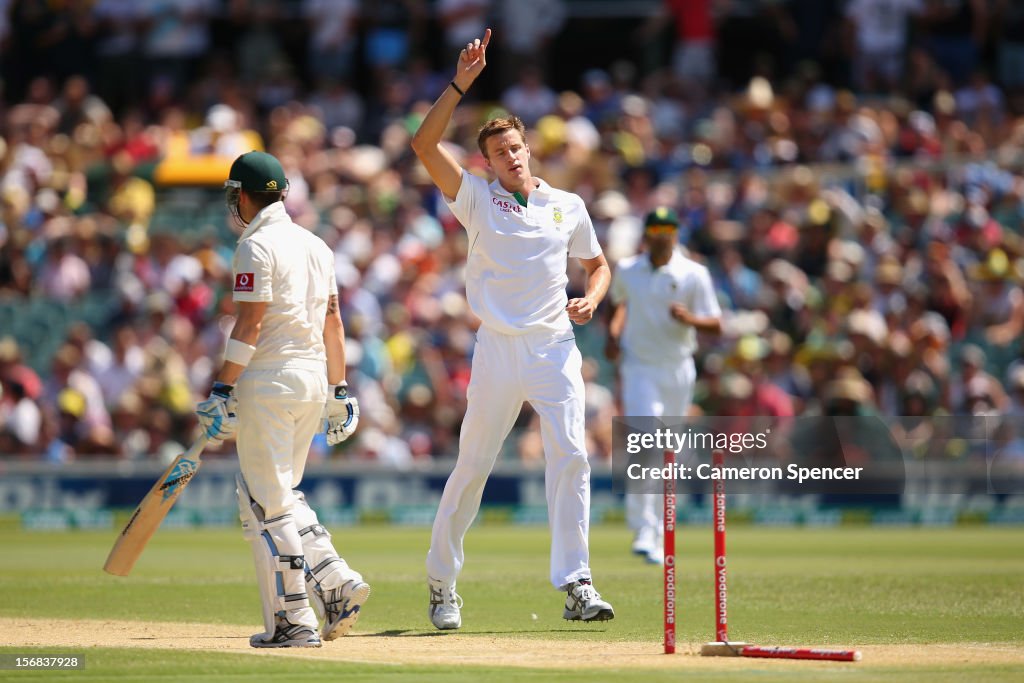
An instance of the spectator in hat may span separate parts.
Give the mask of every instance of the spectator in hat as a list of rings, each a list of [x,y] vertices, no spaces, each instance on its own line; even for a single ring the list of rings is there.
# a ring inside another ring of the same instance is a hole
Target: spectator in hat
[[[969,391],[973,390],[977,397],[983,397],[991,402],[993,407],[1001,413],[1006,411],[1010,405],[1010,400],[998,379],[986,371],[987,356],[982,348],[974,344],[965,344],[961,349],[959,355],[959,382],[952,382],[950,401],[955,412],[969,415],[971,411]]]
[[[859,416],[871,414],[874,406],[874,393],[871,386],[854,366],[842,366],[837,372],[834,378],[826,387],[823,399],[826,415],[832,417]]]
[[[744,374],[735,372],[730,372],[723,375],[720,385],[719,397],[721,409],[716,414],[724,417],[747,418],[757,416],[758,414],[752,403],[753,391],[753,384]],[[742,420],[727,420],[725,424],[749,424]]]
[[[948,352],[951,339],[950,329],[944,318],[938,313],[931,311],[924,314],[909,324],[908,334],[911,342],[913,364],[929,373],[942,387],[949,380],[950,370],[950,361]]]
[[[963,414],[977,416],[994,416],[1000,414],[996,398],[997,394],[1002,392],[1002,388],[998,386],[998,382],[994,380],[989,376],[976,375],[964,384],[964,395]]]
[[[827,386],[822,397],[825,413],[821,418],[797,422],[787,445],[791,449],[786,459],[806,466],[828,467],[847,466],[862,466],[885,461],[902,463],[902,450],[887,425],[877,419],[872,387],[852,366],[841,366]],[[837,493],[842,492],[845,486],[840,483],[828,489]]]
[[[876,266],[874,274],[874,286],[871,308],[882,316],[889,325],[901,317],[906,308],[906,297],[902,290],[903,268],[898,259],[894,257],[884,257]]]
[[[913,417],[931,417],[937,409],[937,389],[933,380],[925,373],[921,371],[913,371],[907,378],[900,393],[901,405],[898,415]]]
[[[969,278],[976,284],[977,294],[974,299],[978,304],[972,308],[972,324],[981,327],[988,342],[997,346],[1005,346],[1017,340],[1024,331],[1024,293],[1017,280],[1016,269],[1003,249],[994,249],[988,253],[984,261],[973,265],[968,269]]]
[[[913,371],[906,379],[900,392],[900,400],[901,406],[896,419],[888,421],[894,437],[915,460],[942,460],[956,457],[959,448],[955,423],[948,420],[934,419],[943,413],[938,405],[937,387],[931,378],[923,371]]]
[[[765,339],[748,335],[738,340],[735,350],[736,359],[740,373],[748,378],[752,386],[752,394],[750,402],[754,415],[775,417],[779,418],[792,417],[795,413],[792,397],[783,390],[766,372],[762,361],[771,354],[771,347]]]

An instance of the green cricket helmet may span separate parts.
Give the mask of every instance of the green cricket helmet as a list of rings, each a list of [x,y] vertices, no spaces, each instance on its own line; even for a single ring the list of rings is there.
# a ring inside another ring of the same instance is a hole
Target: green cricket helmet
[[[283,200],[289,185],[281,163],[272,155],[264,152],[252,151],[241,155],[232,163],[228,178],[225,182],[226,200],[231,213],[240,220],[238,209],[241,192],[264,193],[282,193]]]

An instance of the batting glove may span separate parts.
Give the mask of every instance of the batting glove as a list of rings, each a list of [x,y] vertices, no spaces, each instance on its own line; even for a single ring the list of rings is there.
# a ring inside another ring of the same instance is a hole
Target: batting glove
[[[354,432],[358,424],[360,412],[358,402],[356,398],[348,394],[347,382],[330,386],[324,413],[324,429],[329,445],[335,445],[344,441]]]
[[[215,381],[209,398],[197,405],[196,412],[199,421],[207,437],[209,446],[216,446],[233,435],[237,427],[237,400],[233,394],[233,386]]]

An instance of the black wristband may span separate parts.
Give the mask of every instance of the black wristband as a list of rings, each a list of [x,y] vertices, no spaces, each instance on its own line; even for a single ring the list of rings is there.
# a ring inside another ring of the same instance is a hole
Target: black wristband
[[[454,80],[453,79],[450,83],[451,87],[461,96],[465,96],[465,91],[464,91],[456,84]]]

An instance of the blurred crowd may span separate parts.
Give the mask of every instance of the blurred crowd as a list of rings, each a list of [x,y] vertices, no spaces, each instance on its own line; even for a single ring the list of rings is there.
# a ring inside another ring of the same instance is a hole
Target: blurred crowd
[[[682,217],[681,248],[710,267],[726,316],[723,337],[701,341],[695,411],[718,415],[872,414],[913,416],[986,415],[1015,419],[1024,414],[1024,366],[1019,361],[1024,319],[1024,108],[1024,6],[1005,0],[706,0],[653,2],[630,34],[639,45],[667,35],[666,48],[654,64],[648,51],[599,69],[582,64],[571,86],[554,88],[553,46],[570,31],[572,2],[509,0],[313,0],[278,2],[195,0],[0,1],[0,48],[5,81],[0,107],[0,308],[18,316],[52,304],[74,320],[42,331],[61,341],[43,363],[29,361],[38,339],[0,326],[0,454],[59,462],[96,456],[136,459],[174,455],[195,433],[194,403],[206,395],[233,321],[230,268],[233,241],[220,194],[180,188],[190,160],[229,160],[249,149],[265,149],[281,158],[291,184],[285,204],[295,221],[317,233],[334,249],[348,343],[349,381],[363,408],[358,436],[332,452],[318,439],[314,456],[376,461],[398,469],[456,454],[476,325],[464,299],[465,234],[408,148],[411,134],[450,76],[459,44],[495,25],[495,65],[457,111],[449,148],[474,173],[488,172],[474,141],[479,124],[501,107],[527,121],[534,174],[584,197],[611,264],[641,248],[642,216],[657,205],[673,205]],[[586,361],[588,443],[595,462],[610,458],[612,417],[617,414],[615,369],[601,356],[606,318],[601,314],[577,336]],[[543,460],[535,415],[525,407],[502,456],[539,467]],[[171,203],[199,206],[211,224],[177,229],[160,213]],[[571,268],[570,297],[582,293],[582,271]],[[878,11],[890,20],[880,41]]]

